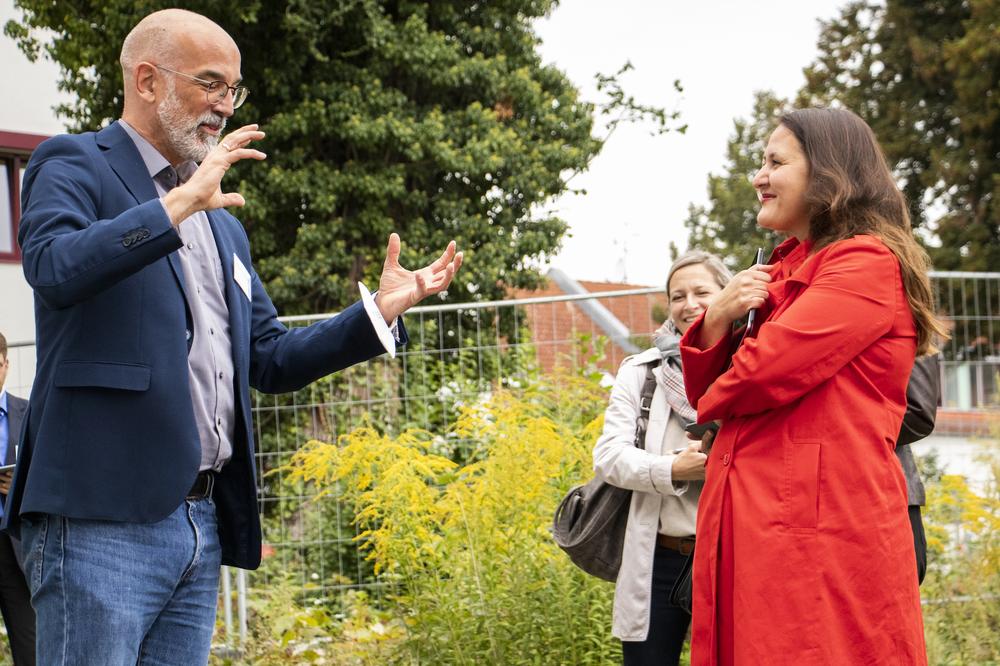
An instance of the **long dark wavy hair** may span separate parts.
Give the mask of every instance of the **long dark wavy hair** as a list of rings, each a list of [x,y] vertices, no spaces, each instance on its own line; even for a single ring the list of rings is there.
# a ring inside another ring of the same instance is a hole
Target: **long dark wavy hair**
[[[917,331],[917,355],[935,352],[935,340],[945,340],[948,336],[942,324],[935,314],[928,272],[930,264],[927,254],[913,236],[910,218],[904,196],[896,184],[877,139],[868,125],[849,109],[809,108],[790,112],[781,117],[780,121],[798,140],[809,163],[809,182],[805,195],[810,217],[810,237],[816,250],[833,242],[861,234],[876,236],[894,253],[900,263],[903,283]]]

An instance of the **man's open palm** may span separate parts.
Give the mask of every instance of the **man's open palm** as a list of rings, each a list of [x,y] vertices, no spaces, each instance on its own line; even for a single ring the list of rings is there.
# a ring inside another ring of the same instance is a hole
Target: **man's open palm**
[[[385,261],[380,279],[376,303],[385,321],[390,324],[405,311],[429,295],[441,292],[449,286],[456,272],[462,264],[463,254],[456,251],[456,241],[451,241],[441,256],[428,266],[415,271],[407,270],[400,265],[399,260],[401,243],[399,235],[393,232],[389,237]]]

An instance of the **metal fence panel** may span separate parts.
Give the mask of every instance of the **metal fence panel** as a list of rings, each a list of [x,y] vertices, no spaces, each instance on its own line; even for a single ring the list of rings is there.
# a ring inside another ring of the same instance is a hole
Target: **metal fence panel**
[[[272,396],[257,394],[254,408],[266,556],[281,566],[267,566],[251,577],[251,585],[266,584],[269,576],[293,571],[306,593],[325,598],[347,589],[368,588],[376,597],[383,588],[364,560],[358,557],[351,511],[332,496],[315,503],[312,491],[286,483],[277,469],[311,438],[333,443],[339,435],[369,421],[393,435],[412,427],[440,432],[453,421],[459,406],[472,403],[499,387],[517,390],[534,374],[591,363],[594,370],[612,375],[629,351],[646,348],[666,311],[666,298],[660,288],[615,292],[601,297],[528,299],[471,305],[415,308],[405,319],[411,342],[392,360],[385,356],[344,371],[291,394]],[[634,332],[630,337],[604,342],[604,331],[578,307],[581,299],[605,308]],[[473,444],[450,438],[450,454],[460,456],[462,448]],[[318,317],[299,317],[286,320],[289,325],[307,325]]]
[[[364,588],[379,596],[384,587],[357,552],[351,511],[332,495],[317,501],[311,489],[287,483],[277,469],[310,439],[334,442],[338,436],[368,421],[394,435],[411,426],[436,431],[451,422],[459,405],[472,403],[497,388],[518,389],[532,374],[588,364],[611,377],[626,354],[650,346],[652,333],[667,314],[666,297],[658,287],[570,296],[552,296],[473,304],[454,304],[414,308],[405,318],[411,341],[394,360],[384,356],[321,380],[297,392],[278,396],[255,394],[253,408],[264,537],[265,567],[249,576],[249,586],[266,585],[272,575],[293,576],[306,595],[334,599],[342,590]],[[966,412],[1000,409],[1000,273],[931,273],[939,308],[951,328],[952,339],[942,346],[943,408]],[[7,383],[11,391],[27,396],[34,369],[33,345],[21,343],[10,346],[12,373]],[[617,319],[632,334],[602,343],[608,329],[595,323],[595,306]],[[327,315],[284,318],[289,326],[303,326]],[[456,456],[471,443],[448,440]],[[226,584],[229,600],[239,594]],[[245,590],[242,576],[235,587]]]

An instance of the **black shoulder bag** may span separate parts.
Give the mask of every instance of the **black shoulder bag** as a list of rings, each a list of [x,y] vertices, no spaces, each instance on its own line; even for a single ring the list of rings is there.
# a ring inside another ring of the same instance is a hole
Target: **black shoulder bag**
[[[558,546],[564,550],[578,567],[587,573],[612,582],[616,580],[620,567],[630,504],[633,491],[617,487],[595,478],[585,484],[572,488],[560,503],[555,513],[553,524],[553,535]],[[647,365],[645,379],[640,396],[640,413],[637,419],[634,445],[643,450],[653,394],[656,388],[655,368],[660,364],[658,360]]]

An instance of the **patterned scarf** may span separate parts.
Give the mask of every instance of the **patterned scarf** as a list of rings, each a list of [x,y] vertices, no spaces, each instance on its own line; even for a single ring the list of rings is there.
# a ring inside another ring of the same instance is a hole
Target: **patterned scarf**
[[[663,391],[672,410],[688,424],[697,421],[697,413],[687,400],[684,386],[679,347],[680,337],[672,321],[668,320],[654,334],[654,344],[660,350],[662,360],[657,376],[657,384]]]

